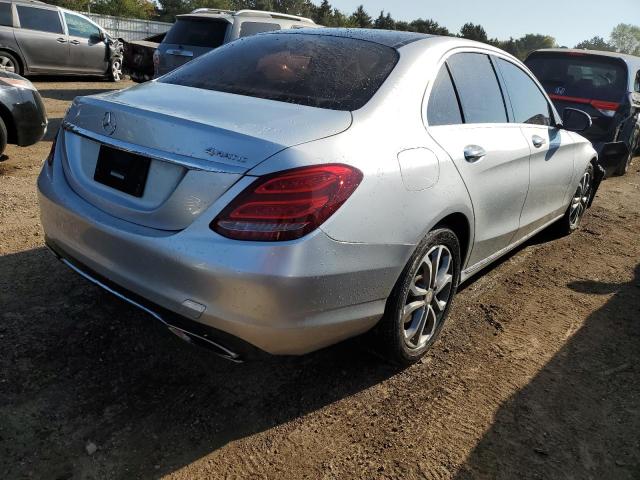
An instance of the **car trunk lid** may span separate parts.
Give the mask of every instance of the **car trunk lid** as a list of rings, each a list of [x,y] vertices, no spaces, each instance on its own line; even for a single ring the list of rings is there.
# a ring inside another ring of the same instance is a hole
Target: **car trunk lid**
[[[117,217],[142,225],[165,230],[180,230],[186,227],[249,170],[276,153],[291,146],[337,134],[349,128],[351,121],[351,113],[316,108],[213,91],[205,91],[188,87],[151,82],[124,91],[77,99],[64,119],[64,154],[63,164],[68,181],[77,193],[97,207]],[[131,186],[131,182],[142,182],[138,189]]]

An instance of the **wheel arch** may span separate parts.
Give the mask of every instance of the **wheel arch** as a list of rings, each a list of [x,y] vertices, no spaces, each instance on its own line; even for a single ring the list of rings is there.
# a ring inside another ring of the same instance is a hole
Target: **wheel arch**
[[[460,244],[461,268],[464,268],[471,249],[472,231],[470,222],[468,218],[464,213],[459,212],[455,212],[447,215],[436,223],[432,230],[440,228],[449,228],[457,237]]]
[[[16,124],[13,116],[6,106],[0,103],[0,117],[3,121],[6,127],[7,131],[7,144],[17,144],[18,139],[17,130]]]

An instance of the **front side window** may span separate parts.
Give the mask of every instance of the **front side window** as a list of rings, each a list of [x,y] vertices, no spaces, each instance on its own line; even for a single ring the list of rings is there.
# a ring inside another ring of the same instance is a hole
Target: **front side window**
[[[6,3],[2,2],[0,5],[0,26],[13,26],[12,12],[10,3]]]
[[[263,34],[239,39],[194,60],[161,78],[160,82],[180,85],[335,110],[352,111],[363,107],[382,85],[397,63],[399,55],[395,49],[373,42],[354,39],[292,32],[288,33]]]
[[[45,32],[62,34],[63,32],[62,24],[57,10],[52,10],[21,5],[17,5],[18,16],[20,21],[21,28]]]
[[[443,65],[436,78],[430,96],[427,111],[427,118],[429,126],[452,125],[464,123],[463,121],[455,91],[446,65]]]
[[[464,118],[466,123],[507,123],[507,118],[505,104],[497,78],[489,57],[485,54],[473,53],[461,53],[451,56],[447,61],[459,96]]]
[[[220,21],[197,18],[190,18],[179,18],[169,31],[163,41],[163,43],[197,47],[216,48],[223,44],[229,23],[225,21]]]
[[[100,32],[100,29],[84,18],[64,12],[65,20],[67,24],[69,35],[85,38],[89,38],[99,36]]]
[[[280,25],[274,23],[254,22],[246,21],[241,24],[239,36],[244,37],[270,31],[280,30]]]
[[[497,63],[504,79],[513,110],[515,121],[517,123],[541,125],[549,126],[551,123],[549,106],[547,100],[533,80],[521,69],[512,63],[498,57]]]

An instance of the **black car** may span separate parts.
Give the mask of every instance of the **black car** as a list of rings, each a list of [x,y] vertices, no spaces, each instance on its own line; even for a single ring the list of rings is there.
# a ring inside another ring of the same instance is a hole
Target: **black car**
[[[0,71],[0,155],[4,150],[8,142],[20,146],[28,146],[36,143],[42,139],[46,132],[48,122],[44,105],[38,92],[30,81],[14,73]]]
[[[560,112],[569,107],[581,109],[592,117],[593,126],[582,134],[591,141],[599,155],[600,162],[605,168],[608,175],[623,175],[627,171],[632,158],[640,146],[640,57],[611,52],[567,49],[546,49],[532,52],[525,62],[540,81]]]

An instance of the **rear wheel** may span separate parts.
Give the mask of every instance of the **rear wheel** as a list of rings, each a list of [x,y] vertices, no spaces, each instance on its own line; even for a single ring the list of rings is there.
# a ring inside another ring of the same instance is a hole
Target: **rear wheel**
[[[613,173],[614,176],[621,176],[626,174],[630,166],[635,154],[637,149],[638,137],[639,135],[637,130],[629,143],[629,153],[624,162],[620,164],[617,168]]]
[[[20,64],[14,55],[6,51],[0,51],[0,71],[4,71],[18,74],[22,74]]]
[[[588,167],[585,171],[573,196],[570,204],[562,219],[558,223],[558,227],[559,233],[566,235],[570,234],[578,228],[583,217],[588,207],[593,194],[594,168],[590,163]]]
[[[385,357],[394,362],[403,365],[409,365],[418,361],[436,340],[448,315],[453,298],[456,292],[460,276],[460,248],[458,239],[451,230],[443,228],[430,232],[420,244],[404,270],[387,302],[386,312],[378,327]]]

